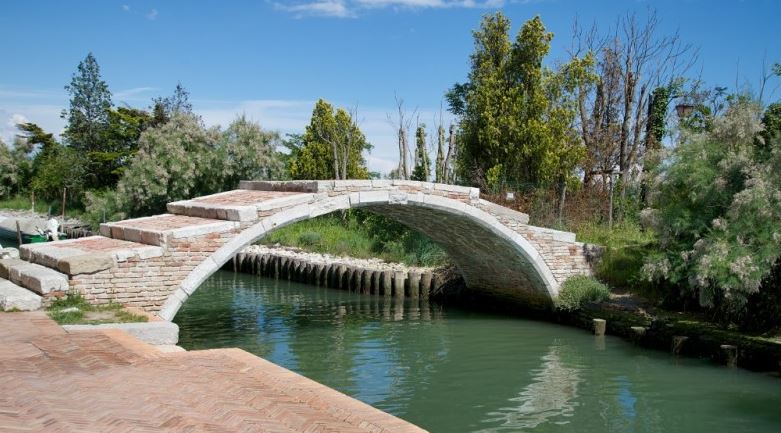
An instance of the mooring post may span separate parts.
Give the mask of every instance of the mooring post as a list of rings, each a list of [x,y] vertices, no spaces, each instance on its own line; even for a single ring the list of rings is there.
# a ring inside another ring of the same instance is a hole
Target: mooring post
[[[606,331],[606,320],[604,319],[595,318],[592,322],[593,322],[593,332],[595,336],[604,336]]]
[[[405,298],[405,282],[407,275],[407,273],[403,271],[395,271],[393,274],[393,293],[395,297],[400,298]]]
[[[724,353],[726,361],[726,366],[732,368],[736,368],[738,360],[738,348],[734,345],[724,344],[720,346],[720,347]]]
[[[642,340],[645,335],[646,331],[646,328],[641,326],[634,326],[630,328],[632,332],[632,338],[633,342],[638,343]]]
[[[421,272],[414,270],[410,270],[408,274],[409,287],[409,291],[408,296],[414,299],[419,298],[420,294],[420,290]]]
[[[677,356],[681,354],[683,350],[685,342],[688,340],[689,336],[673,336],[672,343],[672,349],[671,347],[672,354]]]

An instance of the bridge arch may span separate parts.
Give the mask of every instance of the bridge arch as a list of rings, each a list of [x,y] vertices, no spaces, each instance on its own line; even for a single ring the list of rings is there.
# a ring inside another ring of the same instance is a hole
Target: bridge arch
[[[532,304],[549,304],[558,294],[559,283],[538,249],[521,234],[513,230],[491,213],[471,203],[455,198],[418,192],[380,189],[380,190],[345,192],[320,198],[312,202],[292,206],[265,217],[244,228],[192,270],[167,300],[158,314],[164,320],[172,320],[185,301],[193,294],[204,281],[244,248],[280,228],[307,219],[350,208],[364,209],[391,218],[425,234],[446,251],[459,270],[468,287]]]
[[[398,180],[350,180],[340,181],[241,182],[239,189],[169,204],[167,214],[102,224],[100,236],[21,246],[23,262],[18,264],[19,281],[48,297],[57,296],[69,290],[76,290],[92,304],[115,302],[156,313],[164,319],[171,320],[183,304],[205,280],[245,247],[276,229],[306,219],[349,208],[360,208],[392,218],[428,236],[445,250],[460,271],[468,287],[499,297],[536,306],[549,306],[558,294],[558,287],[568,276],[591,273],[591,260],[599,250],[575,241],[574,234],[528,225],[528,215],[482,200],[477,188]]]

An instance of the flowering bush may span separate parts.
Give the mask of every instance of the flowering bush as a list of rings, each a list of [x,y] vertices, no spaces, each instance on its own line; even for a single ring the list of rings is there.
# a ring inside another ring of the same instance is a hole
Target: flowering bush
[[[741,100],[730,107],[724,116],[714,119],[712,128],[703,132],[687,134],[658,173],[655,193],[652,197],[653,209],[644,211],[643,215],[659,236],[659,251],[649,257],[644,267],[644,273],[651,280],[665,279],[697,295],[701,305],[720,309],[729,319],[743,312],[750,295],[759,291],[764,278],[769,275],[781,256],[781,144],[777,137],[770,137],[770,142],[766,144],[758,105]]]

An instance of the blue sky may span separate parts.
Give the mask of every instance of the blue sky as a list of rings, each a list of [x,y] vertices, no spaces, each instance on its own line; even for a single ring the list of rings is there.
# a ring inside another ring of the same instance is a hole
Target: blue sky
[[[301,131],[308,120],[314,100],[321,97],[343,107],[358,106],[360,125],[376,148],[368,158],[370,168],[385,172],[395,165],[396,148],[392,128],[385,117],[394,110],[394,92],[404,99],[411,110],[417,106],[423,122],[432,124],[446,88],[466,77],[472,44],[471,33],[484,14],[500,9],[512,19],[514,33],[525,20],[539,14],[555,36],[549,61],[565,60],[574,18],[607,28],[622,14],[636,12],[642,16],[651,8],[657,10],[663,34],[679,30],[683,40],[699,47],[699,60],[692,72],[711,84],[735,88],[736,76],[741,84],[757,84],[763,58],[770,63],[781,62],[781,2],[772,0],[679,0],[675,1],[559,0],[380,0],[219,1],[95,1],[5,2],[0,9],[0,38],[4,43],[4,61],[0,66],[0,135],[7,143],[14,134],[13,121],[31,120],[54,132],[61,132],[64,123],[58,114],[67,104],[66,86],[79,61],[91,50],[96,56],[116,102],[144,108],[153,96],[170,94],[179,80],[191,93],[192,103],[208,124],[225,124],[243,112],[266,127],[283,133]]]

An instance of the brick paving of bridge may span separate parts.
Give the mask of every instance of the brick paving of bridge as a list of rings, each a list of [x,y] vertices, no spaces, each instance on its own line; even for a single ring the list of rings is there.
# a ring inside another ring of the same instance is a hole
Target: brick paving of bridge
[[[42,312],[27,313],[0,313],[0,431],[7,432],[303,432],[424,432],[419,428],[301,376],[238,349],[224,349],[171,353],[165,353],[119,331],[94,331],[67,333]]]

